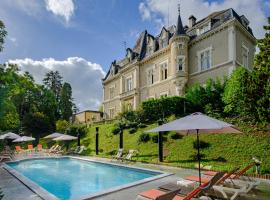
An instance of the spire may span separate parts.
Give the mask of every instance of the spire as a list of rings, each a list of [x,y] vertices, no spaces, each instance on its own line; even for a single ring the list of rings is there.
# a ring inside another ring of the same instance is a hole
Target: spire
[[[175,35],[181,35],[186,34],[186,33],[183,26],[180,14],[180,4],[178,4],[178,17],[176,29]]]

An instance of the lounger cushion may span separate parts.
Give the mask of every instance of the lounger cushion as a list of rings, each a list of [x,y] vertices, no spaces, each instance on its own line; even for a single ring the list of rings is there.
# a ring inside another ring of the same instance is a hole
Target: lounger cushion
[[[161,195],[165,194],[166,192],[161,191],[156,189],[153,189],[139,193],[140,196],[145,197],[151,199],[155,199]]]
[[[218,172],[212,171],[206,171],[202,174],[209,176],[215,176],[217,173]]]
[[[197,176],[189,176],[184,178],[187,180],[199,182],[199,177]],[[209,178],[201,177],[201,181],[202,183],[206,183],[210,181],[210,179]]]
[[[186,198],[181,196],[176,195],[173,199],[174,200],[184,200]]]

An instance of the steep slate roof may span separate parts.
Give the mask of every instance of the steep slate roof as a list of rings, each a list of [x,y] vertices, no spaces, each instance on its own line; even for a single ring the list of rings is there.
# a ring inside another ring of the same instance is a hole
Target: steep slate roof
[[[181,18],[180,14],[179,12],[177,23],[175,34],[175,35],[179,36],[177,35],[182,35],[186,34],[186,31],[184,29]]]
[[[127,48],[133,52],[133,54],[132,59],[141,60],[145,58],[147,46],[147,37],[151,37],[154,41],[154,51],[160,50],[158,41],[160,40],[163,29],[169,33],[168,36],[168,40],[174,36],[181,35],[187,35],[190,37],[190,41],[191,41],[197,37],[197,31],[194,31],[198,28],[205,23],[210,21],[211,25],[211,29],[208,31],[210,31],[218,27],[228,21],[234,18],[240,22],[247,30],[253,37],[253,34],[252,29],[248,26],[247,28],[244,24],[242,19],[246,17],[242,16],[244,15],[240,16],[231,8],[224,10],[211,13],[211,14],[204,18],[198,21],[191,27],[183,26],[182,22],[181,17],[179,14],[176,26],[174,25],[167,27],[168,28],[163,27],[161,30],[160,34],[155,37],[148,33],[147,30],[143,31],[140,35],[135,44],[133,48]],[[111,65],[110,69],[109,70],[103,80],[103,81],[107,79],[110,73],[112,67],[114,66],[117,71],[122,68],[126,66],[122,65],[120,61],[116,62],[114,61]],[[203,33],[204,34],[208,32]]]

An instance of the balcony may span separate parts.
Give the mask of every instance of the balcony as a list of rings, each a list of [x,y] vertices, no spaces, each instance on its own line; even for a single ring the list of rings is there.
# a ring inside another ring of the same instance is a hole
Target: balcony
[[[133,96],[137,94],[136,89],[133,89],[129,91],[126,91],[120,94],[120,99],[128,98]]]

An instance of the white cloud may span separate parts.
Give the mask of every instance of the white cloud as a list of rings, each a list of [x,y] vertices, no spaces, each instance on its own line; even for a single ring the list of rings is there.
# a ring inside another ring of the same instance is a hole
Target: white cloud
[[[147,7],[145,4],[146,3],[140,3],[139,5],[139,9],[141,16],[143,20],[150,20],[151,18],[151,12]]]
[[[188,16],[193,15],[199,20],[206,16],[212,12],[223,10],[229,8],[234,8],[239,15],[244,14],[250,21],[250,25],[256,37],[261,37],[264,35],[264,31],[262,28],[267,22],[267,17],[263,10],[263,5],[262,1],[254,0],[225,0],[221,1],[215,0],[211,2],[207,2],[204,0],[181,0],[181,13],[182,19],[186,25],[188,22]],[[159,24],[161,20],[163,25],[167,25],[168,17],[171,24],[175,24],[177,17],[177,4],[180,2],[177,0],[172,0],[168,1],[160,0],[145,0],[144,2],[140,3],[139,8],[140,13],[143,20],[153,20],[153,22],[158,22]]]
[[[102,99],[102,85],[101,78],[104,78],[105,73],[100,65],[95,63],[92,63],[82,58],[78,57],[70,57],[65,60],[56,60],[52,58],[48,58],[40,60],[33,60],[29,58],[12,60],[7,61],[10,63],[13,63],[18,65],[22,71],[26,71],[30,72],[33,76],[37,83],[42,83],[44,76],[48,71],[53,70],[58,70],[63,77],[63,81],[71,84],[74,98],[76,103],[80,110],[91,109],[96,109],[100,106]]]
[[[70,19],[74,13],[75,7],[73,1],[74,0],[45,0],[47,10],[52,12],[53,14],[64,18],[67,23],[68,23]]]

